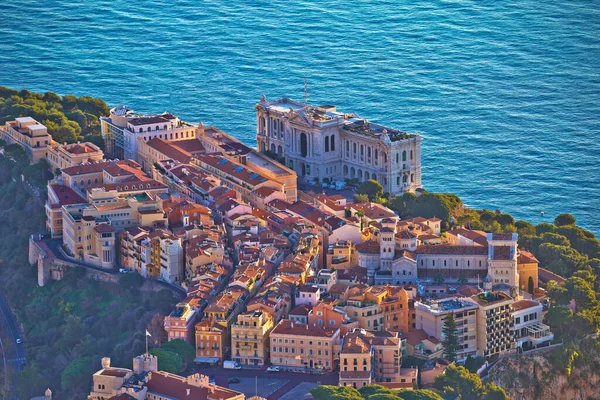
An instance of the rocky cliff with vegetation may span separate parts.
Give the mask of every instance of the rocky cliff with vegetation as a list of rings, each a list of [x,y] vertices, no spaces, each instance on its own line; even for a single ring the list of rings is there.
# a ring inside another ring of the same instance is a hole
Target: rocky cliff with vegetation
[[[597,339],[587,339],[575,345],[560,347],[548,352],[504,358],[491,369],[488,380],[504,388],[511,400],[558,399],[579,399],[583,400],[600,398],[600,346]]]

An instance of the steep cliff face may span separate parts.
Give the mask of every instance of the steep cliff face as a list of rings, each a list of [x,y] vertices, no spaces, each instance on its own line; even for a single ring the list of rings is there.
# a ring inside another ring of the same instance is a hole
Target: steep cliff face
[[[515,356],[503,359],[490,370],[489,380],[504,388],[511,400],[543,400],[560,399],[579,400],[600,399],[600,352],[588,350],[587,354],[578,348],[579,353],[568,362],[570,355],[558,352],[552,352]]]

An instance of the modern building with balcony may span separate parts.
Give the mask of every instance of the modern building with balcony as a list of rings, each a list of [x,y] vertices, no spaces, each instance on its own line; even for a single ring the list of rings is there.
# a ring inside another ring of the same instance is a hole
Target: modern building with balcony
[[[470,297],[478,304],[479,308],[477,315],[477,351],[478,355],[488,359],[507,353],[513,352],[515,348],[514,333],[513,306],[514,301],[511,297],[502,292],[484,292]]]
[[[523,299],[514,303],[512,315],[514,322],[513,330],[516,347],[525,350],[533,348],[554,339],[554,335],[550,330],[549,326],[542,323],[543,306],[539,301]]]
[[[313,106],[286,98],[268,102],[264,95],[260,101],[255,107],[257,128],[256,134],[258,149],[275,157],[307,181],[328,179],[333,180],[357,179],[361,182],[371,179],[379,181],[386,192],[397,194],[421,188],[421,136],[407,133],[371,122],[354,114],[341,113],[332,105]]]

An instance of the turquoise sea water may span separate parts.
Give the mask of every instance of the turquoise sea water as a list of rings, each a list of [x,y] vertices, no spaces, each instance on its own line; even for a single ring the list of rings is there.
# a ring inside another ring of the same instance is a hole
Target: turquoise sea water
[[[282,97],[303,98],[303,81],[308,77],[310,102],[332,104],[366,118],[423,135],[423,181],[426,189],[456,193],[470,206],[496,208],[534,222],[553,219],[560,212],[572,212],[583,226],[600,234],[600,136],[600,2],[591,0],[517,1],[264,1],[248,0],[226,1],[109,1],[3,0],[0,24],[0,85],[33,90],[103,97],[111,106],[124,103],[140,112],[170,111],[191,122],[200,120],[218,127],[254,145],[255,119],[253,107],[263,93],[269,98]]]

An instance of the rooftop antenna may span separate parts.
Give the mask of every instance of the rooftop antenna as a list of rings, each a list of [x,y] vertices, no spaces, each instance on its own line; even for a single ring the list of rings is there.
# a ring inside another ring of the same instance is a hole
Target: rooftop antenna
[[[304,85],[304,99],[305,105],[308,105],[309,94],[308,93],[308,81],[306,77],[305,76]]]

